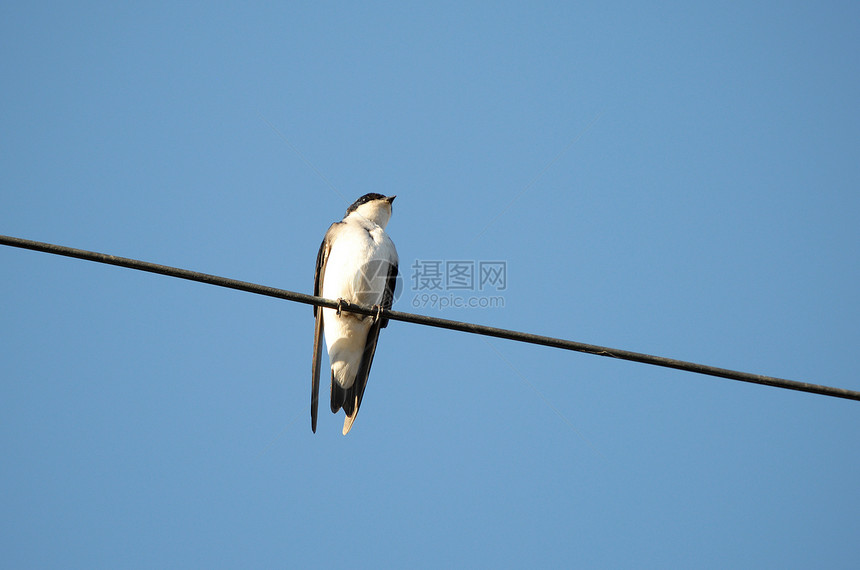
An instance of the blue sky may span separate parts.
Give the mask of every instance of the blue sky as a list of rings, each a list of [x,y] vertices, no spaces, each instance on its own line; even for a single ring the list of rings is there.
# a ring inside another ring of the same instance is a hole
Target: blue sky
[[[7,3],[0,11],[0,193],[0,232],[311,293],[315,255],[323,234],[353,200],[369,191],[398,195],[389,229],[401,256],[404,290],[395,308],[856,390],[860,333],[860,160],[860,14],[855,3],[618,3],[304,3],[232,4]],[[3,339],[0,349],[0,550],[6,567],[262,567],[309,566],[852,567],[860,555],[860,410],[857,403],[395,322],[383,331],[361,412],[349,437],[340,435],[342,419],[322,410],[317,435],[311,434],[308,407],[313,318],[307,306],[124,269],[4,247],[0,249]],[[410,277],[415,261],[505,261],[507,281],[504,291],[437,291],[445,295],[503,298],[504,307],[454,309],[423,305]]]

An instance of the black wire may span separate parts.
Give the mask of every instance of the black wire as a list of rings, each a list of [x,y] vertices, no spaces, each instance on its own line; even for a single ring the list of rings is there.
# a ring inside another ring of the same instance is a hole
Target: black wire
[[[657,356],[510,330],[428,316],[383,309],[380,316],[388,319],[529,343],[631,361],[746,382],[860,401],[860,392],[850,390],[742,372]],[[129,268],[248,292],[306,304],[338,309],[338,302],[314,296],[198,272],[121,257],[7,236],[0,235],[0,244]],[[377,315],[377,308],[346,303],[342,303],[342,310],[367,315]]]

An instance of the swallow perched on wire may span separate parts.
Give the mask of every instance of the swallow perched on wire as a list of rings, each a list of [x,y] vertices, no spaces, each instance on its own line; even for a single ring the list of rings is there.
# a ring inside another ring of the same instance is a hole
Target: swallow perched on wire
[[[384,230],[391,216],[394,196],[387,197],[376,193],[370,193],[361,197],[348,208],[342,221],[333,223],[326,233],[317,256],[314,286],[314,295],[346,302],[390,309],[393,303],[395,285],[398,272],[398,257],[394,244]],[[343,436],[350,431],[359,409],[366,386],[380,331],[388,322],[378,315],[371,316],[315,306],[314,353],[312,367],[311,414],[312,432],[316,431],[322,346],[324,336],[331,365],[331,411],[336,414],[342,407],[345,413]]]

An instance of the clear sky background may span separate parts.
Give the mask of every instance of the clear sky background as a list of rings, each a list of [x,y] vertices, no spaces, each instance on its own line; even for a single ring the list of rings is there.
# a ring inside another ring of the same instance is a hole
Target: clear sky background
[[[398,195],[388,229],[400,253],[405,288],[395,308],[839,387],[860,389],[860,159],[860,9],[854,2],[639,3],[374,3],[163,4],[6,2],[0,10],[0,233],[151,261],[307,293],[321,236],[353,200],[370,191]],[[361,412],[348,437],[323,403],[317,435],[310,433],[309,396],[313,317],[309,306],[108,266],[2,246],[0,378],[0,562],[7,568],[376,566],[627,567],[856,567],[860,549],[860,403],[395,322],[383,331]],[[444,296],[502,296],[504,307],[451,309],[422,304],[410,267],[417,261],[506,261],[505,291],[436,291]]]

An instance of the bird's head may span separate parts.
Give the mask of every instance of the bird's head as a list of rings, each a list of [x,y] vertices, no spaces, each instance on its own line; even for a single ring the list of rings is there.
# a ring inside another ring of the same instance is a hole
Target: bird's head
[[[347,210],[346,215],[358,215],[367,219],[375,223],[384,229],[386,226],[392,214],[392,203],[396,196],[391,196],[387,197],[381,194],[375,193],[370,193],[364,195],[351,205]]]

